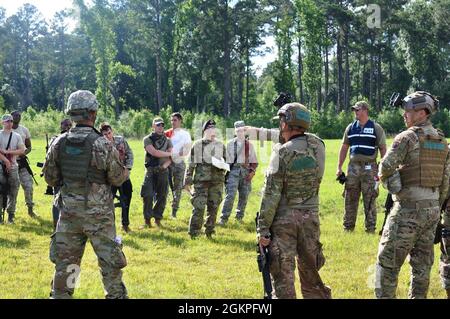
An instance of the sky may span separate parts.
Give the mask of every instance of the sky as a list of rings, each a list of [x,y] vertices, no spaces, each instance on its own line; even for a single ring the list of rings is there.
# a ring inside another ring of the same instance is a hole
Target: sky
[[[32,4],[38,8],[41,13],[48,22],[52,19],[55,13],[62,10],[67,8],[71,8],[73,3],[72,0],[4,0],[0,0],[0,7],[6,8],[6,15],[7,17],[16,13],[19,8],[26,3]],[[268,53],[263,56],[252,57],[253,67],[258,77],[262,74],[263,69],[267,66],[267,64],[275,60],[276,54],[275,43],[273,37],[269,37],[265,39],[266,44],[259,49],[263,52],[267,46],[272,49],[270,53]]]

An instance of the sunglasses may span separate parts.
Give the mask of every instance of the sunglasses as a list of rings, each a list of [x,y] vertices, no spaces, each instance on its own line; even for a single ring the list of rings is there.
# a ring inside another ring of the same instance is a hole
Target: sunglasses
[[[164,123],[159,123],[161,124],[156,124],[157,127],[164,127]]]

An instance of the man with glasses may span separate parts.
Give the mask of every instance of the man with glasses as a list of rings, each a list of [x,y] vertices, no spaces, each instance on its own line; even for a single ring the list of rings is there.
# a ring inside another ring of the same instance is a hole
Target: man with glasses
[[[105,137],[114,144],[119,153],[119,157],[122,164],[130,171],[131,171],[133,164],[133,153],[127,142],[124,137],[118,135],[114,136],[112,128],[110,124],[105,122],[100,125],[100,131],[104,137]],[[129,227],[129,210],[132,197],[132,185],[131,180],[129,177],[123,184],[118,187],[116,186],[112,186],[112,192],[114,196],[119,190],[121,209],[122,207],[122,227],[123,231],[127,233],[132,231]]]
[[[161,227],[161,222],[166,204],[168,189],[168,168],[171,162],[172,149],[173,147],[171,140],[166,137],[164,133],[164,123],[163,119],[158,117],[153,120],[153,132],[143,139],[144,146],[146,153],[145,160],[146,174],[140,193],[143,200],[143,211],[145,223],[140,229],[151,228],[151,218],[154,218],[156,226]],[[155,205],[152,204],[155,197]]]
[[[367,102],[363,101],[358,101],[352,108],[355,114],[355,121],[346,128],[343,138],[339,154],[338,165],[336,175],[339,176],[342,174],[342,167],[346,158],[348,150],[350,149],[350,160],[348,166],[344,195],[345,199],[345,209],[343,225],[345,231],[353,231],[355,227],[357,215],[360,193],[362,193],[365,215],[365,230],[369,233],[374,233],[376,226],[376,199],[378,195],[378,169],[376,161],[379,149],[382,158],[386,152],[386,139],[384,131],[380,125],[369,119],[369,106]]]
[[[171,115],[171,120],[172,128],[166,131],[165,134],[171,141],[173,145],[172,156],[172,163],[169,168],[169,184],[172,189],[173,200],[172,203],[172,218],[176,218],[179,207],[182,191],[185,172],[186,171],[185,158],[189,153],[192,143],[190,133],[182,128],[183,118],[180,113],[176,112]]]
[[[20,135],[13,131],[13,117],[9,114],[7,114],[2,117],[3,130],[0,131],[0,158],[1,162],[0,183],[3,188],[6,183],[10,186],[7,187],[7,205],[6,210],[8,214],[8,223],[13,225],[15,216],[17,196],[18,194],[20,184],[19,179],[19,170],[16,158],[25,154],[25,145]],[[0,192],[0,203],[3,203],[3,192]],[[4,222],[1,218],[0,223]]]

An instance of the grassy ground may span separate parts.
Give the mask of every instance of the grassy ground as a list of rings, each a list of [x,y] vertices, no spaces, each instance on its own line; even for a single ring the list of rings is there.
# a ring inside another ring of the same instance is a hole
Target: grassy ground
[[[124,272],[124,279],[131,298],[262,298],[262,281],[256,265],[254,216],[259,207],[266,160],[257,172],[243,224],[238,224],[232,219],[226,228],[218,228],[216,238],[210,242],[205,237],[191,242],[187,233],[187,227],[191,211],[191,207],[188,197],[184,192],[178,219],[172,220],[166,217],[163,221],[164,228],[138,231],[137,227],[143,223],[142,204],[139,194],[144,172],[143,162],[144,154],[140,141],[130,141],[135,157],[135,166],[131,175],[134,188],[134,194],[130,211],[131,227],[135,232],[123,235],[124,250],[129,263]],[[333,298],[374,298],[370,282],[373,280],[379,235],[366,235],[363,227],[363,216],[361,204],[355,233],[348,234],[342,231],[343,200],[342,195],[343,187],[335,181],[335,171],[340,141],[327,139],[327,167],[321,189],[321,239],[327,261],[321,272],[324,280],[333,289]],[[43,179],[37,176],[39,186],[35,187],[36,210],[42,218],[33,221],[27,216],[22,189],[20,190],[15,225],[0,225],[0,298],[47,298],[54,268],[48,258],[49,238],[52,231],[51,206],[51,196],[44,195],[46,185]],[[104,294],[95,254],[88,244],[83,260],[80,285],[75,294],[75,298],[103,298]],[[440,286],[438,271],[438,249],[435,245],[437,257],[431,275],[429,298],[444,298],[445,293]],[[39,172],[34,163],[44,160],[45,140],[33,140],[33,151],[30,158],[34,171]],[[410,266],[405,264],[400,275],[398,293],[399,298],[407,298]],[[384,215],[382,207],[386,193],[383,189],[378,200],[378,229],[382,224]],[[170,215],[170,194],[165,215]],[[266,150],[260,154],[261,159],[270,152]],[[120,229],[120,210],[116,226]]]

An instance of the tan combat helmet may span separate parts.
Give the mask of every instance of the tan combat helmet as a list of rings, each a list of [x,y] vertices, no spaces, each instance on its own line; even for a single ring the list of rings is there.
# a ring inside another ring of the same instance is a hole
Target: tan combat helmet
[[[402,107],[406,110],[413,110],[417,111],[418,110],[425,109],[429,111],[429,114],[434,114],[437,110],[439,105],[439,101],[433,96],[429,93],[424,91],[417,91],[407,96],[403,100]]]
[[[311,122],[311,118],[310,111],[303,105],[299,103],[295,102],[286,104],[279,109],[277,116],[273,119],[280,119],[283,115],[285,118],[285,122],[290,126],[294,126],[303,128],[308,130]]]
[[[72,120],[75,121],[89,118],[88,117],[88,111],[98,111],[98,103],[96,98],[94,94],[89,91],[85,90],[80,90],[75,92],[74,92],[69,96],[66,109],[65,110],[66,114],[70,115]]]

